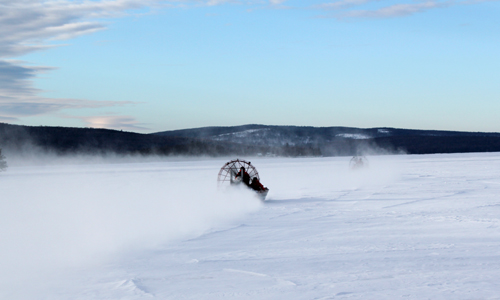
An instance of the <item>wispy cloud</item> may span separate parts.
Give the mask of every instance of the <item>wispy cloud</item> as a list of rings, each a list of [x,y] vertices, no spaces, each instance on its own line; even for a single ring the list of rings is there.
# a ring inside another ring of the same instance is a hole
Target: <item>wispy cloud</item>
[[[53,41],[68,40],[81,35],[90,34],[106,29],[102,20],[127,15],[138,9],[162,7],[209,6],[220,5],[228,3],[251,4],[266,4],[259,0],[149,0],[0,0],[0,118],[11,121],[16,120],[21,116],[30,116],[51,113],[64,109],[98,107],[122,105],[126,102],[98,101],[67,99],[55,99],[40,97],[41,91],[33,88],[33,79],[42,72],[48,72],[53,68],[24,64],[20,61],[8,60],[36,51],[44,50],[59,46]],[[277,5],[282,4],[285,0],[269,0],[268,4]],[[120,119],[128,126],[133,126],[130,120]],[[81,121],[95,123],[97,119],[91,119]],[[104,123],[114,127],[114,122]],[[114,116],[108,119],[118,121]]]
[[[334,11],[334,13],[329,15],[322,15],[321,17],[335,18],[343,20],[350,19],[379,19],[401,17],[405,17],[435,9],[445,8],[447,7],[459,5],[469,5],[478,4],[483,2],[496,1],[499,0],[441,0],[415,1],[399,0],[398,3],[383,6],[384,2],[380,0],[337,0],[339,1],[327,2],[317,5],[311,6],[312,9],[323,11]]]
[[[30,95],[38,91],[32,88],[30,79],[36,76],[38,73],[46,71],[52,69],[45,67],[26,67],[21,65],[22,62],[16,61],[6,61],[8,60],[0,61],[0,96],[8,94],[26,95]]]
[[[110,107],[127,104],[124,102],[102,101],[93,101],[82,99],[57,99],[41,97],[41,91],[33,87],[33,80],[41,73],[51,71],[51,67],[30,65],[14,59],[31,52],[45,50],[59,46],[58,41],[71,39],[81,35],[90,34],[107,29],[103,21],[107,19],[137,13],[139,9],[163,7],[191,7],[235,4],[266,8],[285,8],[294,8],[285,0],[15,0],[0,0],[0,120],[14,121],[21,117],[52,113],[65,109]],[[493,0],[431,0],[423,2],[411,2],[405,0],[395,4],[373,9],[374,4],[383,5],[382,0],[338,0],[307,7],[312,10],[332,13],[328,17],[340,19],[367,18],[383,18],[402,17],[424,12],[433,9],[457,5],[469,5]],[[129,126],[138,126],[133,121],[110,116],[108,123],[101,123],[114,126],[120,122]],[[97,124],[97,119],[80,119],[88,123]]]
[[[341,1],[337,1],[328,3],[324,3],[317,5],[313,6],[313,8],[323,10],[336,10],[343,9],[355,6],[357,6],[370,2],[374,1],[372,0],[339,0]]]
[[[270,0],[269,2],[274,5],[279,5],[284,3],[285,2],[287,1],[285,0]]]
[[[29,53],[54,47],[49,41],[71,39],[79,35],[90,34],[106,28],[98,19],[120,16],[130,10],[137,9],[159,2],[151,0],[118,0],[84,1],[55,0],[51,1],[29,0],[0,0],[0,120],[15,121],[22,117],[51,113],[64,109],[93,108],[122,105],[127,102],[99,101],[94,101],[79,99],[56,99],[40,97],[40,90],[33,88],[33,80],[38,74],[52,70],[54,68],[29,65],[19,61],[9,59]]]
[[[9,117],[4,117],[0,116],[0,122],[11,123],[9,122],[14,122],[18,119],[17,118]]]
[[[341,18],[386,18],[401,17],[408,16],[413,14],[423,12],[432,9],[436,8],[440,8],[447,7],[453,4],[450,2],[443,2],[429,1],[422,3],[397,4],[373,10],[355,10],[346,12],[340,15]]]
[[[71,1],[67,0],[53,1],[27,0],[20,1],[0,0],[0,51],[0,58],[14,57],[47,47],[46,42],[52,40],[70,39],[80,35],[96,32],[105,28],[97,19],[102,18],[108,18],[122,15],[130,10],[141,8],[156,2],[151,0],[127,0],[79,1]]]
[[[86,125],[86,127],[97,128],[104,128],[122,130],[129,130],[133,131],[138,130],[145,130],[150,129],[144,126],[145,124],[140,123],[136,121],[134,117],[130,116],[87,116],[83,117],[71,117],[76,118],[82,120]]]
[[[47,67],[25,66],[19,61],[0,61],[0,119],[12,122],[17,121],[19,117],[24,117],[56,112],[63,109],[96,108],[125,105],[130,102],[108,101],[94,101],[74,99],[56,99],[40,97],[39,95],[40,91],[32,87],[32,79],[38,74],[53,69]]]
[[[212,6],[228,3],[235,2],[237,1],[227,0],[210,0],[206,2],[207,5]]]
[[[20,117],[34,116],[49,113],[53,113],[63,109],[101,108],[106,107],[121,106],[132,102],[120,101],[94,101],[64,98],[58,99],[29,96],[10,97],[0,96],[0,117],[16,120]]]

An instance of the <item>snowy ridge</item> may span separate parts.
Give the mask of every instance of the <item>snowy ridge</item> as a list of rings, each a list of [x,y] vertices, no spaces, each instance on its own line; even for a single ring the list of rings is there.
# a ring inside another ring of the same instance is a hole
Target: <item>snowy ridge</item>
[[[391,134],[391,130],[387,129],[377,129],[377,132],[381,134]]]
[[[246,138],[247,137],[251,135],[254,135],[262,131],[268,131],[271,129],[267,128],[263,128],[265,129],[254,129],[246,130],[239,132],[235,132],[217,135],[212,139],[218,139],[223,140],[228,137]]]
[[[258,149],[257,152],[265,152],[271,155],[286,156],[323,156],[356,155],[363,153],[405,153],[418,154],[441,153],[482,152],[491,152],[500,151],[500,133],[463,132],[451,131],[403,129],[391,128],[363,128],[341,127],[275,126],[261,125],[244,125],[229,127],[206,127],[156,133],[160,135],[166,135],[172,137],[182,137],[197,138],[236,145],[258,147],[267,147],[267,149]]]
[[[343,134],[338,134],[335,136],[339,137],[351,139],[369,139],[373,137],[367,135],[361,134],[353,134],[345,133]]]
[[[280,132],[274,131],[270,128],[265,128],[261,129],[253,129],[229,133],[218,135],[211,137],[212,140],[219,141],[230,142],[242,144],[262,145],[275,146],[283,146],[287,144],[291,146],[300,145],[304,145],[311,144],[312,140],[310,137],[300,137],[296,135],[292,134],[287,135]]]

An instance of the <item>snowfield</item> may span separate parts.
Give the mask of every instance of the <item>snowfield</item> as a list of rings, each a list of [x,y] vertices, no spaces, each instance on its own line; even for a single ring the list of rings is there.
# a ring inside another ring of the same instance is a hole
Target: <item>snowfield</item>
[[[349,170],[349,157],[319,158],[249,158],[260,173],[262,183],[271,189],[264,203],[247,190],[217,187],[216,180],[219,169],[228,159],[172,159],[160,161],[118,161],[87,164],[75,163],[44,165],[29,165],[12,162],[8,170],[0,174],[0,299],[314,299],[500,299],[500,153],[404,156],[370,156],[368,169]]]

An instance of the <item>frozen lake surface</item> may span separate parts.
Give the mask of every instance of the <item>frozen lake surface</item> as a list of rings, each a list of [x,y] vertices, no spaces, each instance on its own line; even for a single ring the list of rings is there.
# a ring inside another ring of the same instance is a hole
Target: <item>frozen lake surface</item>
[[[217,188],[216,179],[219,169],[227,160],[221,159],[52,165],[48,166],[13,165],[0,175],[0,266],[0,299],[400,299],[500,299],[500,153],[368,157],[370,167],[360,170],[349,170],[349,157],[321,158],[260,158],[251,160],[260,173],[263,184],[270,188],[267,201],[262,202],[249,191]]]

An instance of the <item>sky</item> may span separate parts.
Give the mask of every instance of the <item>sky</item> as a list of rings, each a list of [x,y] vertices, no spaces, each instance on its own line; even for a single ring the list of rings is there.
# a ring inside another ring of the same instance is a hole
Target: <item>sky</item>
[[[72,1],[0,0],[0,121],[9,124],[106,128],[145,133],[187,128],[252,124],[309,126],[388,127],[422,129],[500,132],[498,113],[500,109],[500,5],[499,1],[467,0],[316,0],[306,1],[284,0],[256,0],[238,1],[216,0],[110,0]]]

